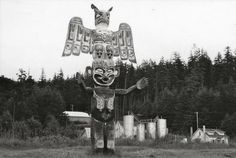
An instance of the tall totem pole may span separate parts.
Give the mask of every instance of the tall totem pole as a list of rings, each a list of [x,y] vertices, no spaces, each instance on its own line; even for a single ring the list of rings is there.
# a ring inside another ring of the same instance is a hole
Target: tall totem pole
[[[63,52],[63,56],[76,55],[80,55],[80,52],[84,53],[91,54],[93,59],[92,67],[86,67],[86,72],[92,76],[94,83],[94,87],[87,87],[79,74],[77,76],[78,82],[91,96],[91,113],[92,117],[91,122],[91,134],[92,148],[96,151],[107,151],[114,152],[115,148],[115,123],[114,98],[118,95],[125,95],[134,90],[135,89],[142,89],[148,85],[148,81],[147,78],[142,78],[134,85],[126,89],[111,89],[110,86],[119,75],[119,69],[115,65],[113,57],[119,57],[120,55],[121,60],[128,60],[133,63],[136,63],[136,59],[134,51],[132,34],[130,26],[125,23],[121,23],[118,31],[114,32],[108,29],[110,14],[112,7],[107,11],[99,10],[96,6],[92,4],[91,7],[95,12],[95,23],[96,29],[88,29],[83,26],[82,19],[78,17],[74,17],[70,20],[69,24],[67,37],[65,47]]]

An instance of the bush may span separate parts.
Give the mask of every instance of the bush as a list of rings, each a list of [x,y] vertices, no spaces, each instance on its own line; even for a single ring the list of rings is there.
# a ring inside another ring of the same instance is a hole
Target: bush
[[[221,128],[225,130],[228,135],[233,137],[236,136],[236,112],[231,115],[226,115],[222,122],[221,127]]]
[[[233,139],[229,139],[229,146],[235,148],[236,148],[236,137],[231,138]]]
[[[37,120],[33,118],[35,117],[31,117],[31,118],[27,120],[27,122],[30,132],[30,136],[32,137],[39,136],[42,128],[42,124]]]
[[[46,126],[44,130],[44,135],[57,135],[59,133],[60,125],[56,118],[52,115],[48,115],[46,118],[46,123],[45,121]]]
[[[26,122],[24,121],[17,121],[13,123],[14,136],[20,139],[26,139],[29,135],[30,131]]]
[[[12,129],[12,117],[9,111],[4,111],[1,117],[0,118],[0,122],[1,130],[2,132],[6,132]]]
[[[76,127],[76,125],[72,123],[70,124],[63,128],[63,127],[61,128],[60,133],[61,135],[71,138],[80,138],[84,132],[84,131],[83,127],[82,129],[78,127]]]

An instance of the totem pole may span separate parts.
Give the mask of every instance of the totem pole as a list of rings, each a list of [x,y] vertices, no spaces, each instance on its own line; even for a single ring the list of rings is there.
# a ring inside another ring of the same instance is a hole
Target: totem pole
[[[134,85],[126,89],[111,89],[110,86],[119,75],[119,69],[115,65],[113,57],[119,57],[120,55],[121,60],[128,60],[133,63],[136,63],[136,59],[134,51],[132,35],[131,29],[129,25],[125,23],[121,23],[118,31],[114,32],[108,29],[110,13],[112,9],[112,7],[107,11],[99,10],[96,6],[92,4],[91,7],[95,12],[95,23],[96,29],[88,29],[83,26],[82,19],[78,17],[74,17],[70,20],[69,24],[67,37],[65,47],[63,52],[63,56],[76,55],[80,55],[80,52],[91,54],[93,59],[92,67],[86,67],[86,72],[92,76],[94,83],[94,87],[86,87],[86,86],[80,75],[77,74],[77,78],[78,82],[87,92],[91,94],[91,136],[92,148],[96,151],[114,152],[115,148],[115,123],[114,98],[118,95],[125,95],[134,90],[135,89],[142,89],[148,85],[148,81],[147,78],[142,78]]]

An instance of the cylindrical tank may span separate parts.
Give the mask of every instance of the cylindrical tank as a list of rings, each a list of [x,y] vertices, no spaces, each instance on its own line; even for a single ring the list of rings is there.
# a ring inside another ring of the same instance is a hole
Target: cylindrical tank
[[[154,139],[156,138],[156,122],[148,122],[147,126],[147,130],[149,138]]]
[[[124,123],[124,133],[126,138],[132,138],[133,136],[134,121],[134,116],[132,115],[126,115],[123,117]]]
[[[167,132],[166,119],[158,119],[157,124],[157,134],[159,138],[164,137],[166,136]]]
[[[138,124],[137,129],[137,137],[138,141],[144,141],[145,139],[145,125],[143,123],[139,123],[141,124]]]
[[[133,135],[134,137],[137,136],[137,126],[134,126],[133,131]]]

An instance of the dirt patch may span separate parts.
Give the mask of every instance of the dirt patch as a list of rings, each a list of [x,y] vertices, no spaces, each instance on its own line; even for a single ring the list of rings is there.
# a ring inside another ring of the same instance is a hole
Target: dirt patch
[[[121,146],[117,147],[115,154],[111,155],[97,154],[93,153],[89,146],[80,146],[76,147],[71,147],[52,149],[43,148],[35,149],[26,149],[22,150],[16,149],[10,149],[0,148],[0,158],[191,158],[236,158],[236,149],[232,148],[224,149],[206,149],[196,150],[190,149],[192,150],[186,149],[161,149],[144,147],[128,146]]]

